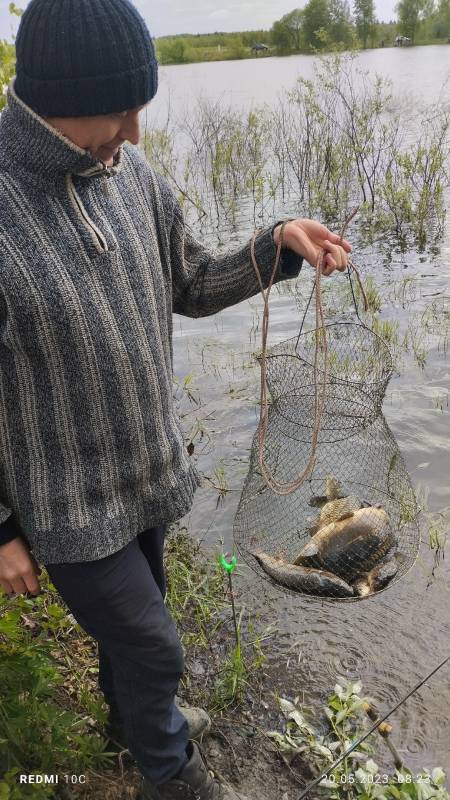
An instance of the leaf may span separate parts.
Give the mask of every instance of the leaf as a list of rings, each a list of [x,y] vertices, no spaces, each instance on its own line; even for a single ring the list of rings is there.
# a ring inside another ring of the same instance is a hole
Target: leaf
[[[287,700],[284,698],[280,698],[279,701],[280,708],[283,714],[287,717],[294,709],[295,711],[295,706],[292,702]]]
[[[328,760],[333,761],[333,756],[329,748],[319,744],[315,744],[314,747],[314,751],[321,755],[325,756]]]
[[[345,709],[340,711],[339,711],[336,716],[336,724],[338,725],[345,719],[347,715],[347,711]]]
[[[440,786],[444,786],[445,781],[446,777],[446,773],[440,767],[436,767],[433,771],[432,769],[431,778],[435,785]]]
[[[350,713],[353,713],[362,709],[364,705],[364,701],[362,699],[358,699],[354,701],[353,701],[349,707],[349,709],[348,709]]]

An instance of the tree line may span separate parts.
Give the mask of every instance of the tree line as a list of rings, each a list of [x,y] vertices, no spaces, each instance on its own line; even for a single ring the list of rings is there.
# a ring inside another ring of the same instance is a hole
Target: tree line
[[[294,9],[275,22],[269,30],[257,30],[238,33],[224,33],[185,35],[157,38],[156,45],[159,59],[162,64],[224,59],[247,58],[254,43],[265,44],[269,49],[269,54],[283,55],[342,49],[361,48],[392,45],[397,35],[405,36],[412,42],[429,43],[449,40],[450,34],[450,0],[398,0],[396,8],[397,19],[387,23],[380,23],[376,17],[374,0],[353,0],[352,7],[348,0],[309,0],[304,7]]]
[[[332,48],[338,44],[344,47],[359,46],[366,47],[382,43],[377,41],[380,31],[375,12],[374,0],[354,0],[353,9],[347,0],[309,0],[302,9],[294,9],[273,24],[270,34],[273,45],[279,53],[314,51]],[[414,43],[419,32],[425,42],[450,37],[450,0],[399,0],[396,6],[398,21],[392,24],[390,34],[401,34]],[[386,44],[393,43],[389,39]]]
[[[255,30],[235,33],[185,34],[157,38],[155,42],[158,58],[161,64],[175,64],[214,60],[233,60],[249,57],[253,45],[257,43],[267,45],[267,54],[285,55],[392,45],[397,35],[406,36],[413,43],[447,42],[450,38],[450,0],[399,0],[396,7],[397,19],[387,23],[377,22],[374,0],[354,0],[351,7],[348,0],[309,0],[303,8],[293,10],[274,22],[270,30]],[[9,42],[0,40],[0,112],[5,100],[5,89],[14,72],[15,57],[14,46]],[[19,16],[22,12],[12,1],[8,6],[11,13]]]

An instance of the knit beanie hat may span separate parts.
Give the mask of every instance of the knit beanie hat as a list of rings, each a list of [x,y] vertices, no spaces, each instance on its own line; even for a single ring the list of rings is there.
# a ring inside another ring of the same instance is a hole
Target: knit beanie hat
[[[158,82],[158,68],[151,36],[144,20],[129,0],[31,0],[21,19],[16,41],[16,78],[14,86],[17,95],[40,116],[89,116],[124,111],[144,105],[156,94]]]

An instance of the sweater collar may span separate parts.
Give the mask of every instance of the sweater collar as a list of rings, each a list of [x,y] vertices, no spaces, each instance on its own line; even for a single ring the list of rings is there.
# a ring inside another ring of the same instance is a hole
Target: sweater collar
[[[101,161],[95,158],[87,151],[77,146],[61,133],[50,125],[19,98],[15,91],[15,78],[8,87],[7,105],[0,117],[0,170],[4,170],[12,174],[18,172],[22,178],[34,186],[38,187],[51,194],[58,195],[65,191],[65,177],[68,173],[88,179],[96,179],[113,176],[120,172],[123,166],[123,145],[115,157],[113,167],[108,167]]]

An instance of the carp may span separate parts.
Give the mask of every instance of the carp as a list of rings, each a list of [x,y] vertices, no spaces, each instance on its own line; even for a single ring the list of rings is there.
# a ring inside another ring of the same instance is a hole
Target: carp
[[[361,575],[358,578],[352,585],[357,596],[364,597],[374,593],[384,588],[397,574],[400,565],[395,557],[394,558],[384,559],[369,572]]]
[[[288,588],[309,594],[333,597],[349,597],[354,596],[354,590],[347,582],[336,575],[328,571],[291,564],[276,558],[264,552],[253,552],[254,556],[266,573],[272,577],[276,582]]]
[[[333,522],[337,522],[351,516],[362,507],[362,503],[354,496],[347,496],[334,499],[326,502],[321,509],[320,514],[308,530],[313,535],[319,531],[320,529]]]
[[[293,560],[294,565],[326,570],[334,573],[349,583],[362,572],[368,572],[385,556],[395,543],[391,529],[388,515],[383,508],[370,506],[357,510],[345,519],[330,523],[319,530],[303,548],[297,557]]]

